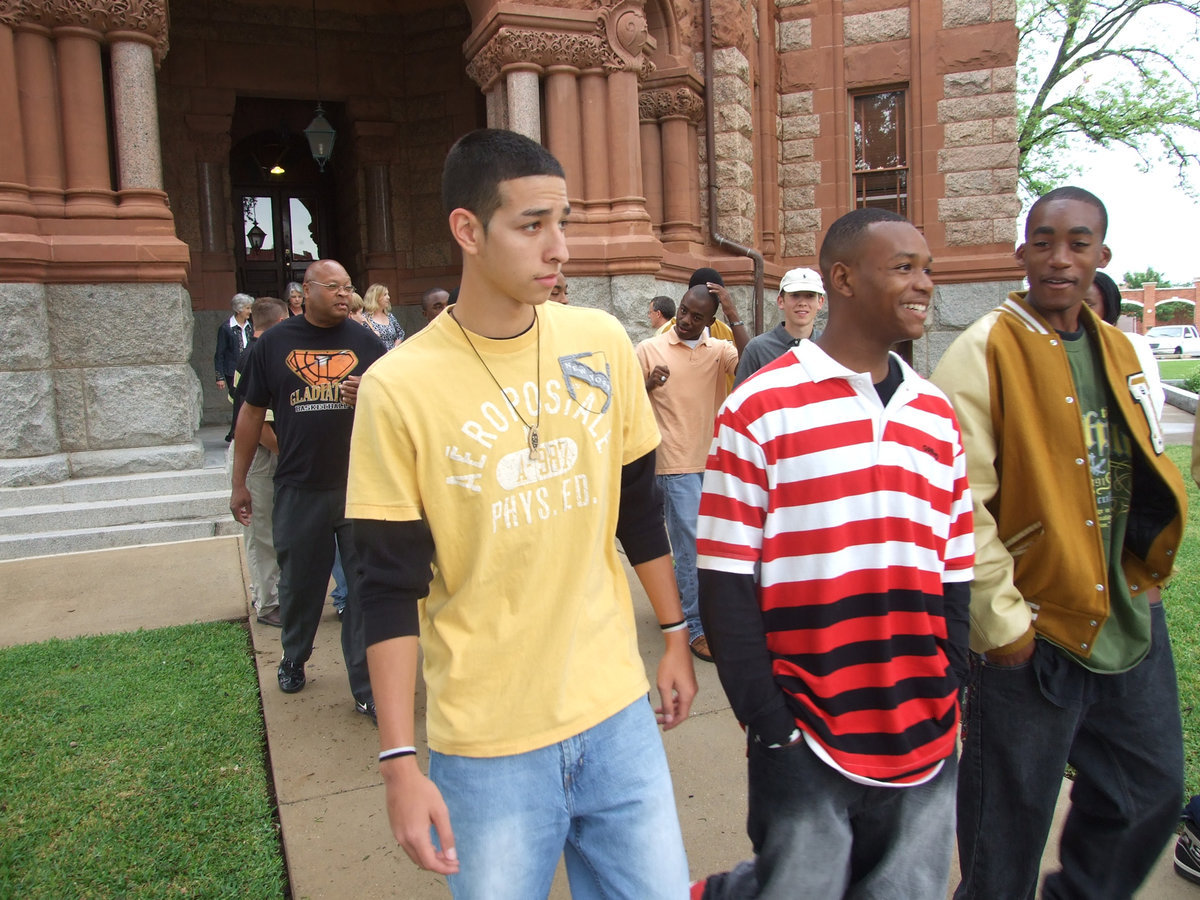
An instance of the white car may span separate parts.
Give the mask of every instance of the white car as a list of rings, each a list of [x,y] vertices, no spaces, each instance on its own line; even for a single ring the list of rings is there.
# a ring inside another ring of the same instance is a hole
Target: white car
[[[1200,333],[1195,325],[1169,325],[1152,327],[1145,333],[1153,353],[1157,356],[1170,355],[1195,356],[1200,354]]]

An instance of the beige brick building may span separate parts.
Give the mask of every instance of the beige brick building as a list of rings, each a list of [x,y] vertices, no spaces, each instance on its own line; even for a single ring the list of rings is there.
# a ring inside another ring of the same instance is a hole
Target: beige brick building
[[[556,0],[516,3],[487,0],[174,0],[129,0],[0,0],[0,193],[0,386],[0,485],[51,481],[84,474],[187,467],[198,461],[197,422],[222,420],[229,409],[210,372],[215,332],[235,291],[280,295],[314,257],[333,256],[345,263],[356,284],[386,283],[407,329],[419,327],[415,301],[431,285],[457,285],[459,261],[438,204],[441,158],[458,135],[485,124],[518,130],[542,141],[564,162],[573,211],[568,269],[572,302],[606,308],[622,319],[634,340],[647,334],[646,307],[656,293],[679,297],[692,269],[709,264],[722,271],[749,323],[772,328],[778,279],[789,267],[814,264],[821,236],[835,217],[861,204],[897,209],[923,230],[934,253],[939,298],[928,336],[909,350],[918,368],[928,371],[955,333],[999,300],[1021,277],[1011,257],[1017,216],[1014,4],[1005,0]],[[336,132],[328,164],[315,164],[304,135],[319,104]]]

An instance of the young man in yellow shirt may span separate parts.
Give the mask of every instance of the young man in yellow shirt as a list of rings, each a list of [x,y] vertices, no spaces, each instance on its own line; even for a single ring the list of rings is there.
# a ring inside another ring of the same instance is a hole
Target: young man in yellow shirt
[[[545,897],[561,856],[575,895],[675,899],[687,892],[687,867],[663,748],[654,723],[673,728],[687,717],[696,686],[653,473],[658,435],[631,344],[617,320],[597,310],[546,303],[568,254],[563,231],[570,211],[561,165],[539,144],[512,132],[484,129],[463,137],[449,153],[443,176],[443,199],[452,235],[463,251],[463,277],[457,304],[389,355],[363,384],[353,442],[348,507],[362,554],[363,607],[382,749],[380,757],[393,833],[419,866],[446,875],[456,898]],[[656,677],[661,706],[652,711],[637,643],[632,603],[613,538],[619,538],[662,624],[666,645]],[[415,759],[413,709],[419,630],[428,700],[429,778]],[[453,378],[429,378],[434,371],[455,373]]]

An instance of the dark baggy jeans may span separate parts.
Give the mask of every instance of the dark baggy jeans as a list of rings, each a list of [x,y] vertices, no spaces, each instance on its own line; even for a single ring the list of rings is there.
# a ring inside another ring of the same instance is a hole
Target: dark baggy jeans
[[[311,655],[329,584],[335,551],[335,536],[341,552],[350,590],[341,626],[341,643],[352,695],[361,701],[373,699],[366,662],[365,642],[357,589],[357,556],[353,541],[351,523],[344,517],[345,490],[309,489],[287,484],[277,484],[275,492],[273,540],[280,568],[279,599],[284,657],[305,664]]]
[[[704,900],[793,900],[797,898],[856,898],[862,900],[945,900],[953,845],[953,818],[956,766],[952,755],[935,777],[924,784],[901,788],[865,785],[851,781],[820,760],[804,742],[773,750],[751,739],[749,750],[749,810],[747,830],[756,853],[755,860],[740,863],[730,872],[708,877]]]
[[[1047,876],[1043,889],[1044,898],[1129,898],[1150,871],[1179,821],[1183,789],[1183,750],[1175,673],[1162,605],[1154,605],[1152,612],[1152,645],[1148,656],[1134,668],[1121,674],[1095,674],[1069,660],[1048,642],[1038,640],[1033,661],[1011,669],[973,661],[958,789],[958,840],[963,880],[955,894],[956,900],[1035,898],[1040,862],[1067,763],[1077,770],[1060,847],[1061,870]]]

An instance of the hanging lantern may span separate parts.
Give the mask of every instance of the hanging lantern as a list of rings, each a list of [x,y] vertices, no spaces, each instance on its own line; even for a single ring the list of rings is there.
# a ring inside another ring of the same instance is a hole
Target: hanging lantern
[[[311,153],[319,168],[323,172],[327,163],[331,159],[336,132],[332,125],[325,117],[322,105],[318,103],[314,120],[303,130],[309,145]]]

